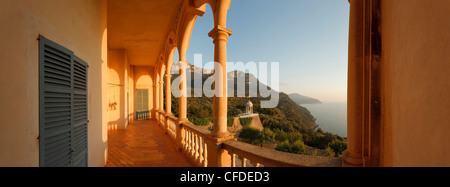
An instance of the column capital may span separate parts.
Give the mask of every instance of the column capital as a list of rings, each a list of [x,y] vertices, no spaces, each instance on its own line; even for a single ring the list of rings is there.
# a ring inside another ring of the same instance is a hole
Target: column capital
[[[215,40],[220,39],[218,40],[223,40],[227,41],[227,40],[233,33],[234,32],[226,28],[219,25],[217,25],[213,30],[208,33],[209,36]]]

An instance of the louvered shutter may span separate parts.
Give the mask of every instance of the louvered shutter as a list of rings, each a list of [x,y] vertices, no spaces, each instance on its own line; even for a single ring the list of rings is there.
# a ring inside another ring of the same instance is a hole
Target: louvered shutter
[[[40,145],[40,166],[45,167],[58,167],[87,166],[87,68],[86,64],[74,56],[73,52],[49,40],[44,37],[40,36],[39,49],[39,123]]]
[[[75,57],[73,69],[73,88],[73,115],[74,117],[72,129],[72,149],[73,151],[72,166],[77,167],[87,167],[87,161],[88,157],[87,152],[87,144],[88,146],[87,137],[88,128],[87,107],[87,67],[88,69],[87,63],[76,57]]]

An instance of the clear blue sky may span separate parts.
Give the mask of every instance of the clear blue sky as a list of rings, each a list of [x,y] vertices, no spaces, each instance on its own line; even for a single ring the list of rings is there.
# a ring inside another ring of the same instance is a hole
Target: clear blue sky
[[[349,4],[347,0],[232,0],[230,9],[228,13],[227,27],[235,33],[230,37],[227,49],[229,62],[280,62],[280,91],[287,93],[297,93],[319,99],[323,101],[346,101],[347,83]],[[190,46],[187,53],[188,62],[194,62],[194,54],[199,53],[203,54],[203,64],[214,60],[214,46],[211,39],[207,34],[213,29],[213,19],[211,10],[208,6],[205,15],[197,19],[191,38]],[[179,59],[177,54],[175,60]]]

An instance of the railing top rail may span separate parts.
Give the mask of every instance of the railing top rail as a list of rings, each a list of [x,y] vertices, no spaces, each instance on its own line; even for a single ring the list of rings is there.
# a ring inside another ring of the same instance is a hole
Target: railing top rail
[[[282,152],[271,149],[260,147],[242,142],[234,140],[230,140],[223,143],[222,148],[230,152],[247,158],[254,161],[262,164],[266,166],[285,167],[342,167],[342,158],[321,157],[317,156],[301,155],[289,153]]]
[[[207,129],[201,128],[190,122],[184,122],[186,123],[182,123],[183,127],[187,128],[197,133],[198,134],[203,135],[205,137],[210,134],[210,131]]]
[[[169,119],[174,121],[178,121],[178,118],[176,116],[172,115],[168,115],[168,117]]]

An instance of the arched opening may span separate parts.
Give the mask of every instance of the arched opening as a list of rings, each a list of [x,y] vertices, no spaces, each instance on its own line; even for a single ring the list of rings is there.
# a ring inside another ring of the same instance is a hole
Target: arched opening
[[[211,126],[213,121],[213,97],[205,97],[203,90],[203,83],[209,78],[213,76],[207,72],[212,72],[214,69],[214,48],[213,39],[207,35],[214,27],[214,17],[213,12],[210,6],[206,4],[205,13],[202,17],[197,17],[195,24],[192,31],[189,49],[187,52],[187,61],[189,62],[189,66],[187,73],[187,79],[190,80],[187,84],[188,90],[191,96],[187,98],[187,112],[189,121],[197,125],[204,126]]]

